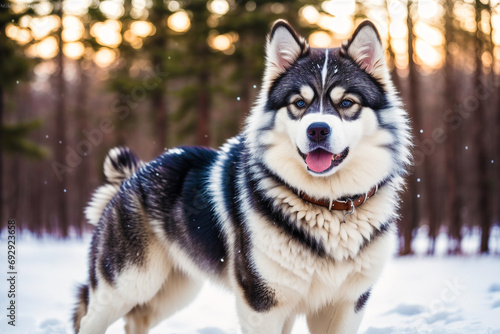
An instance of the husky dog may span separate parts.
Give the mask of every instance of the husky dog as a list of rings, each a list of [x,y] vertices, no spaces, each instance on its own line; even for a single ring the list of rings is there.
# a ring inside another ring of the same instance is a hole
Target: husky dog
[[[297,315],[304,313],[311,333],[356,333],[372,288],[394,250],[398,200],[406,168],[409,164],[411,142],[408,119],[391,81],[381,40],[375,27],[369,20],[361,23],[350,40],[337,49],[314,49],[283,20],[274,23],[268,37],[265,74],[260,94],[241,134],[231,139],[219,150],[196,147],[183,147],[169,150],[149,163],[143,163],[126,148],[114,148],[107,157],[103,167],[108,183],[97,190],[86,211],[88,220],[97,226],[93,236],[90,255],[89,284],[81,287],[74,317],[75,332],[82,334],[104,333],[109,325],[121,317],[125,317],[127,333],[143,333],[186,305],[196,297],[204,277],[233,290],[242,333],[276,334],[290,333]]]

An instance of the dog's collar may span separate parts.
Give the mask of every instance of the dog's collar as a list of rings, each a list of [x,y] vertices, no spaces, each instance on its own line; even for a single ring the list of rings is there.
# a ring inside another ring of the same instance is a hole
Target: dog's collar
[[[361,205],[367,201],[367,200],[375,195],[379,188],[379,185],[376,185],[367,192],[362,194],[350,197],[345,198],[345,200],[338,200],[316,199],[311,197],[304,193],[299,191],[299,196],[304,200],[313,204],[325,207],[331,210],[340,210],[349,211],[349,215],[353,213],[355,208]]]

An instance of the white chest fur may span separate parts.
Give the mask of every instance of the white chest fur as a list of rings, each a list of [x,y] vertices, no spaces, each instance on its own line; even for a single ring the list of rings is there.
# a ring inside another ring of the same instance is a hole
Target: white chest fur
[[[296,305],[297,308],[307,310],[316,309],[335,298],[357,298],[373,285],[383,266],[394,250],[394,232],[392,227],[383,235],[373,238],[382,225],[392,218],[395,210],[392,201],[395,197],[390,188],[383,189],[374,197],[356,209],[354,214],[346,219],[346,223],[342,223],[343,211],[330,211],[325,208],[305,202],[290,191],[276,188],[275,205],[279,205],[285,213],[296,218],[295,224],[319,241],[325,252],[324,256],[319,256],[312,250],[303,245],[280,227],[275,225],[256,212],[252,213],[250,230],[254,244],[253,258],[268,284],[275,290],[277,299],[283,304]]]

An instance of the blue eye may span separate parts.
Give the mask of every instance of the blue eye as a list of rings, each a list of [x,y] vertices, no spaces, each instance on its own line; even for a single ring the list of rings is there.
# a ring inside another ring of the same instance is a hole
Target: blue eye
[[[352,106],[354,103],[353,101],[345,99],[346,100],[342,100],[340,104],[340,107],[344,108],[348,108]]]
[[[295,102],[296,107],[300,109],[302,109],[306,107],[306,102],[303,100],[299,100]]]

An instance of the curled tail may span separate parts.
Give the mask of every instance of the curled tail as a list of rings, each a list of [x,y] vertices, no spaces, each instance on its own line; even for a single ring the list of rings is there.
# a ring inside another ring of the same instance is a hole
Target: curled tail
[[[121,147],[117,147],[110,150],[104,162],[104,173],[108,183],[98,188],[94,193],[88,205],[85,209],[85,215],[90,224],[97,225],[102,214],[106,206],[119,190],[123,181],[129,178],[142,166],[143,162],[138,159],[130,150],[129,148]]]
[[[82,285],[78,287],[77,302],[76,307],[75,307],[72,320],[73,320],[73,326],[75,334],[79,332],[80,328],[81,319],[86,315],[89,302],[89,285]]]

